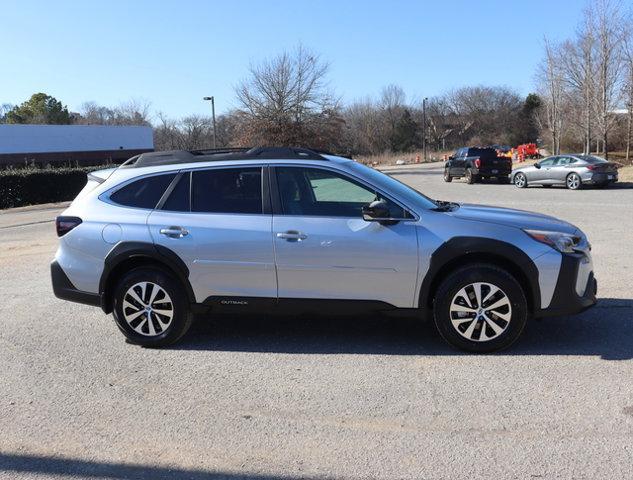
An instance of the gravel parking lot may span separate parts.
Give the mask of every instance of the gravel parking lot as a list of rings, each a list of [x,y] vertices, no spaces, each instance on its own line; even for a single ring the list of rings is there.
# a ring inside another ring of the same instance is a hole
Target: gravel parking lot
[[[149,479],[396,478],[427,479],[486,478],[633,478],[633,279],[633,185],[573,192],[557,188],[517,189],[511,185],[443,183],[439,164],[390,168],[390,173],[432,197],[453,201],[491,204],[549,213],[570,221],[584,230],[592,241],[600,301],[596,307],[578,316],[547,319],[529,324],[522,339],[509,351],[493,355],[472,356],[451,349],[443,343],[431,325],[408,319],[353,317],[338,318],[250,317],[199,321],[182,343],[168,350],[149,350],[126,344],[112,320],[97,309],[56,300],[51,291],[48,266],[58,242],[51,221],[59,207],[0,212],[0,326],[0,478],[145,478]]]

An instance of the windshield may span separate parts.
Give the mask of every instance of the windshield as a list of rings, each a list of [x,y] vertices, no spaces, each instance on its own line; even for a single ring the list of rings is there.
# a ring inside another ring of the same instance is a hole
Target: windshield
[[[388,175],[384,173],[354,161],[350,163],[351,170],[357,172],[376,186],[384,189],[387,194],[391,192],[400,197],[404,201],[418,204],[422,203],[424,208],[431,209],[436,208],[437,204],[431,199],[420,192]]]
[[[590,155],[577,155],[576,157],[590,164],[605,163],[608,161],[602,158]]]

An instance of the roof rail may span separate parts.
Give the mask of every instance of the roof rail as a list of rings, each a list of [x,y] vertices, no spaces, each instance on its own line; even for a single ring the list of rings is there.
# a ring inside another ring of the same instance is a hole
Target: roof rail
[[[122,168],[133,168],[162,165],[199,162],[259,159],[281,159],[285,160],[294,159],[327,160],[324,156],[312,149],[293,147],[256,147],[252,148],[225,148],[205,150],[196,150],[188,151],[182,150],[151,152],[141,154],[131,158],[122,164]]]

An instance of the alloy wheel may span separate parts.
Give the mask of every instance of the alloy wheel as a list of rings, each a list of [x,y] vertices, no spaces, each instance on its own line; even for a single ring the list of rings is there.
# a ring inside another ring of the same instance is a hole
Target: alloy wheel
[[[581,184],[581,180],[579,176],[577,174],[573,173],[567,176],[567,187],[570,189],[574,190],[579,188]]]
[[[514,178],[514,183],[517,187],[521,188],[525,187],[526,183],[526,179],[525,175],[521,174],[517,174]]]
[[[452,300],[450,307],[450,320],[455,330],[463,337],[470,341],[483,342],[492,340],[498,337],[507,329],[512,317],[512,307],[509,299],[505,292],[498,287],[490,283],[476,282],[467,285],[459,290]]]
[[[174,314],[174,307],[170,297],[166,291],[156,283],[148,282],[140,282],[131,286],[126,292],[123,298],[123,303],[122,307],[124,319],[133,330],[138,333],[145,336],[158,336],[168,329],[172,321]]]

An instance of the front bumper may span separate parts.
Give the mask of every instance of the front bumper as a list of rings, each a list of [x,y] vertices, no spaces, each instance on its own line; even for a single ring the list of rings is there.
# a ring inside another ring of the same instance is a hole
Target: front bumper
[[[57,261],[55,259],[51,264],[51,275],[53,290],[56,297],[62,299],[70,301],[95,306],[102,307],[101,295],[83,291],[76,289]]]
[[[597,303],[597,282],[594,276],[590,257],[582,253],[574,253],[572,254],[563,254],[558,278],[552,299],[549,306],[536,312],[535,317],[543,317],[575,314],[584,311]]]

